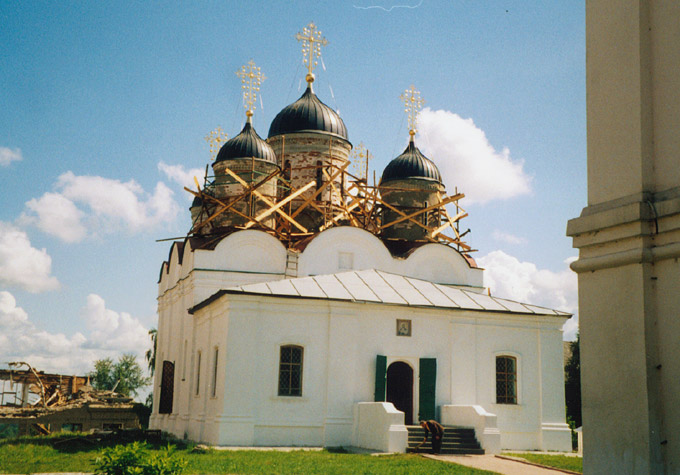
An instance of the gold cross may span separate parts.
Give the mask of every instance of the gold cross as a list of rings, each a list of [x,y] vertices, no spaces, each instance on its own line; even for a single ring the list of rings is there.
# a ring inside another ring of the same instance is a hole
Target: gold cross
[[[208,142],[211,156],[211,160],[214,160],[219,149],[222,143],[227,141],[227,134],[218,126],[215,130],[211,131],[205,138],[206,142]]]
[[[240,68],[242,69],[235,74],[241,78],[243,93],[243,101],[247,117],[251,117],[255,108],[257,93],[260,89],[260,85],[266,78],[261,72],[259,67],[257,67],[252,59],[248,63]]]
[[[317,29],[316,25],[312,22],[306,27],[304,27],[302,33],[296,33],[296,39],[302,43],[303,63],[308,67],[308,73],[306,77],[307,82],[310,83],[314,81],[313,69],[318,63],[318,59],[321,55],[321,46],[325,46],[329,43],[326,38],[321,37],[321,31]]]
[[[373,157],[362,142],[354,148],[353,152],[352,165],[352,169],[357,178],[362,179],[367,179],[367,173],[369,161]]]
[[[416,134],[417,116],[425,101],[420,96],[420,92],[416,90],[412,84],[409,89],[406,89],[404,93],[400,97],[405,105],[405,111],[408,115],[409,129],[409,133],[412,137]]]

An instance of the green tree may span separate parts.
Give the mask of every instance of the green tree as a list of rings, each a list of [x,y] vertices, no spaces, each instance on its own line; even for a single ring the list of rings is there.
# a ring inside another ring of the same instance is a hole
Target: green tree
[[[580,335],[577,334],[577,340],[570,343],[571,355],[565,366],[565,399],[567,411],[567,418],[573,422],[575,428],[582,426],[581,405],[581,391],[580,368]]]
[[[145,358],[147,362],[149,372],[153,378],[155,370],[156,359],[157,339],[157,329],[153,328],[148,331],[149,336],[151,340],[152,344],[151,348],[147,350],[145,354]],[[153,403],[153,392],[150,392],[146,398],[145,405],[151,408]]]
[[[156,356],[157,340],[157,329],[153,328],[148,331],[148,333],[152,343],[152,347],[146,351],[145,356],[150,374],[153,376],[155,371]]]
[[[88,374],[91,380],[92,386],[96,389],[112,389],[116,382],[113,378],[114,361],[110,358],[105,358],[100,360],[96,360],[94,363],[94,371]]]
[[[105,358],[94,362],[94,371],[89,374],[92,385],[95,389],[104,390],[113,390],[125,396],[136,395],[138,389],[150,383],[150,378],[145,377],[142,369],[134,355],[129,353],[123,353],[115,364],[111,358]]]

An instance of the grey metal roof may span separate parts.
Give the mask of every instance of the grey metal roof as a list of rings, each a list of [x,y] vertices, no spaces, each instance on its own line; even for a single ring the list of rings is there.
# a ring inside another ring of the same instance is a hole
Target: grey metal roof
[[[289,297],[309,298],[403,305],[436,308],[479,310],[519,314],[530,314],[569,317],[569,313],[495,297],[481,293],[371,269],[372,270],[350,271],[328,275],[313,276],[237,286],[223,290],[196,306],[191,311],[201,308],[225,293],[242,293]]]

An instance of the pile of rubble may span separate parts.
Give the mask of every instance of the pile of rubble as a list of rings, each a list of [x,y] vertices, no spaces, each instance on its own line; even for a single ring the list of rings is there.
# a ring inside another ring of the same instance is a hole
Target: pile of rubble
[[[4,434],[14,435],[45,434],[64,430],[77,431],[131,429],[139,428],[138,405],[131,398],[109,390],[95,390],[90,384],[88,377],[70,376],[38,372],[25,362],[9,363],[10,370],[0,370],[0,435]],[[25,365],[29,369],[16,369]]]

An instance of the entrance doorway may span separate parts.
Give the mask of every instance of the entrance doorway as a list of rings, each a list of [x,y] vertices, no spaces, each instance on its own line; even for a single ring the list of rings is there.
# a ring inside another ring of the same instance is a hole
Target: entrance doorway
[[[405,425],[413,425],[413,370],[407,363],[401,362],[394,362],[387,368],[386,401],[394,404],[397,410],[404,412],[405,416]]]

